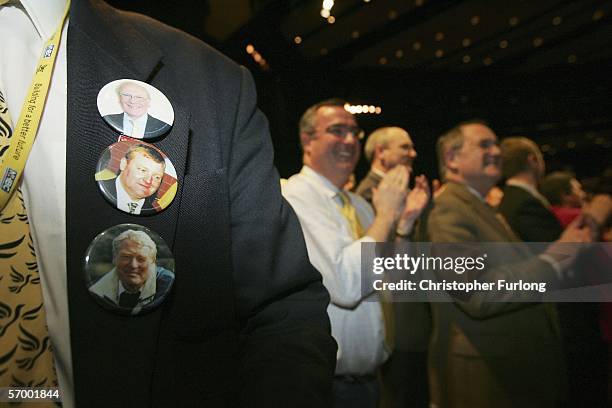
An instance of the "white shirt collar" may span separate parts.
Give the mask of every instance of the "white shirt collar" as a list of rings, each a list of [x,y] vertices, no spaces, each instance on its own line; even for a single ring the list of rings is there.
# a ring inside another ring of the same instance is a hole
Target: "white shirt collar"
[[[380,170],[375,168],[371,168],[371,172],[381,177],[381,178],[385,176],[386,174],[386,173]]]
[[[66,0],[21,0],[21,3],[26,11],[37,31],[43,40],[44,41],[48,40],[53,35],[61,21],[66,4]],[[77,2],[81,0],[73,0]]]
[[[535,198],[542,202],[547,208],[551,205],[546,198],[533,186],[521,180],[511,178],[506,181],[506,185],[521,188],[531,194]]]
[[[464,184],[470,192],[476,196],[481,202],[486,202],[484,197],[475,189],[469,185],[468,184]]]
[[[123,113],[123,130],[125,135],[133,138],[144,139],[144,133],[146,129],[146,125],[148,117],[148,114],[145,114],[135,120],[131,119],[127,113]],[[133,130],[135,125],[138,125],[138,131],[137,133]]]
[[[336,197],[340,191],[332,182],[311,168],[306,165],[304,165],[299,173],[304,176],[311,182],[317,185],[331,198]]]
[[[120,175],[115,180],[116,191],[117,195],[117,208],[123,211],[130,212],[130,203],[137,203],[136,207],[133,212],[133,214],[140,214],[142,208],[145,200],[144,198],[135,201],[130,198],[128,194],[123,187],[120,180]]]

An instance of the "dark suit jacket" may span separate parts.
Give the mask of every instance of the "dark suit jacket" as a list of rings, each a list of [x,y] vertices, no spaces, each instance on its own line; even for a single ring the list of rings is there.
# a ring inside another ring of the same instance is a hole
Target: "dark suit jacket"
[[[147,120],[145,129],[143,139],[148,139],[155,138],[161,136],[166,133],[170,129],[170,125],[148,114],[147,115]],[[113,126],[117,129],[123,129],[123,121],[124,113],[120,113],[116,114],[110,114],[103,117]]]
[[[536,198],[524,189],[516,186],[507,185],[503,187],[504,194],[499,207],[499,212],[503,214],[509,224],[517,235],[525,242],[551,242],[557,240],[562,233],[563,229],[553,213],[543,205],[541,201]]]
[[[506,406],[547,406],[554,403],[559,397],[564,381],[557,316],[553,305],[506,302],[492,302],[490,292],[486,291],[449,303],[432,303],[434,327],[430,349],[430,382],[433,402],[441,407]],[[556,281],[554,270],[550,265],[531,254],[515,235],[498,221],[493,210],[474,195],[463,184],[446,183],[443,191],[434,201],[434,206],[427,220],[427,233],[432,242],[456,243],[457,249],[471,242],[515,242],[497,256],[488,258],[484,276],[479,279],[496,282],[497,279],[552,282]],[[509,293],[506,300],[512,300],[519,295]],[[503,268],[513,264],[515,268]]]
[[[105,196],[113,200],[111,200],[114,205],[118,205],[117,204],[116,178],[111,179],[98,181],[100,188],[104,190],[107,194]],[[154,193],[152,196],[146,197],[139,215],[150,215],[158,213],[153,206],[154,203],[157,199],[157,193]]]
[[[316,270],[310,265],[297,218],[288,204],[282,199],[266,119],[256,106],[255,86],[249,72],[194,38],[137,14],[120,12],[99,1],[72,1],[67,40],[68,88],[66,185],[68,298],[76,405],[80,407],[178,407],[213,406],[317,407],[330,405],[336,347],[331,336],[326,310],[329,299]],[[177,170],[179,188],[175,199],[166,210],[152,217],[138,217],[119,211],[102,198],[92,176],[101,151],[117,140],[117,133],[106,124],[97,111],[96,100],[99,90],[108,82],[123,78],[132,78],[150,83],[166,95],[176,111],[172,132],[154,144],[166,153]],[[81,264],[91,239],[109,227],[121,223],[139,223],[157,232],[172,249],[176,262],[174,288],[162,306],[143,316],[127,317],[111,313],[99,306],[89,294]]]

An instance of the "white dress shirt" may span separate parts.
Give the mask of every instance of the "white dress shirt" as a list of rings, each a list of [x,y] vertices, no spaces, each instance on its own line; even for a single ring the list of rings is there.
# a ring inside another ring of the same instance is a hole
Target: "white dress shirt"
[[[123,134],[130,137],[134,138],[143,139],[148,117],[147,113],[143,115],[135,120],[125,113],[123,115]],[[134,127],[136,127],[137,131],[134,131]]]
[[[341,202],[338,189],[331,182],[305,165],[299,174],[292,176],[282,187],[283,194],[296,212],[303,230],[310,260],[313,265],[322,275],[324,284],[330,294],[331,302],[328,311],[331,323],[332,334],[338,343],[338,349],[336,371],[337,375],[350,374],[354,375],[371,374],[387,359],[388,353],[385,347],[385,337],[382,311],[377,293],[373,292],[362,294],[362,284],[371,289],[374,278],[374,274],[368,274],[362,278],[361,267],[361,244],[375,242],[373,238],[365,236],[355,241],[349,223],[340,211]],[[364,229],[368,228],[375,216],[369,204],[359,196],[349,192],[349,196]]]
[[[67,26],[66,22],[47,101],[39,130],[24,171],[22,186],[38,262],[49,332],[54,350],[55,363],[65,408],[73,408],[73,389],[67,293],[66,261],[65,192],[66,142],[66,111],[67,99],[66,76],[66,46]],[[4,45],[0,47],[0,86],[4,91],[14,125],[20,113],[40,55],[45,43],[55,31],[61,19],[66,4],[66,0],[20,0],[0,7],[0,38]]]
[[[129,195],[122,185],[120,176],[115,178],[115,183],[117,198],[117,208],[130,213],[136,214],[140,214],[142,208],[145,201],[145,199],[143,198],[135,201],[131,199]],[[132,205],[134,207],[132,210]]]

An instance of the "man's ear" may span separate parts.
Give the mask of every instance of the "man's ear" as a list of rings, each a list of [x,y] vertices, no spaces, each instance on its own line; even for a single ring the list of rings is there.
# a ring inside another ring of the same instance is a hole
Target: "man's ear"
[[[123,157],[122,159],[121,157],[120,164],[120,170],[123,171],[124,171],[127,165],[127,161],[125,157]]]
[[[457,150],[455,149],[449,149],[449,150],[445,152],[443,156],[445,161],[445,167],[452,172],[456,172],[457,166],[456,167],[456,162]]]
[[[300,141],[304,152],[308,152],[309,150],[309,146],[311,139],[312,141],[312,136],[309,134],[305,132],[301,132],[300,135]]]
[[[529,168],[533,169],[537,169],[539,165],[538,159],[534,153],[528,153],[527,158],[527,163]]]

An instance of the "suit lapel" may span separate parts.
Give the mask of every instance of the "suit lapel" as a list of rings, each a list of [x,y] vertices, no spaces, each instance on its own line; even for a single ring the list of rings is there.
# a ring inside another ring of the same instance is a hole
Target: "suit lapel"
[[[173,94],[171,73],[159,74],[163,69],[163,56],[160,50],[139,32],[116,17],[116,11],[101,2],[73,1],[67,39],[68,77],[66,199],[66,230],[68,289],[76,406],[89,406],[97,402],[87,400],[94,397],[97,380],[121,371],[133,373],[126,379],[127,383],[113,385],[103,392],[122,398],[123,404],[137,406],[150,405],[150,386],[154,365],[160,321],[163,307],[142,316],[131,318],[116,315],[99,307],[88,294],[82,271],[83,258],[89,244],[97,234],[116,224],[131,223],[143,225],[156,232],[173,248],[180,203],[181,191],[187,159],[190,116],[177,95]],[[153,143],[167,155],[175,166],[180,183],[175,201],[164,211],[151,217],[134,216],[121,212],[106,202],[99,192],[94,176],[97,161],[105,148],[117,141],[118,133],[105,123],[99,114],[96,103],[99,90],[107,83],[122,78],[134,79],[151,83],[168,97],[175,111],[174,129],[164,138]],[[123,343],[128,337],[130,345]],[[99,361],[106,361],[101,367]],[[130,390],[127,396],[124,389]]]

